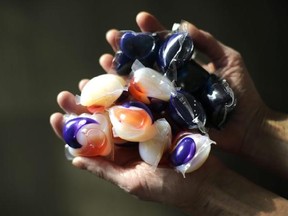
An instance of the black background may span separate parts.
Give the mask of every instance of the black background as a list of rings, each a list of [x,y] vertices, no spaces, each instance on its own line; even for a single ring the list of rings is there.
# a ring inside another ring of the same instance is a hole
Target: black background
[[[252,1],[210,1],[206,0],[174,1],[135,1],[131,0],[113,1],[90,0],[80,1],[38,1],[34,0],[18,1],[10,1],[0,0],[0,87],[1,91],[0,116],[0,215],[67,215],[71,216],[110,215],[183,215],[177,209],[153,203],[139,201],[109,183],[103,181],[86,172],[73,168],[64,157],[63,142],[55,136],[49,124],[49,114],[60,110],[55,100],[59,91],[66,90],[79,93],[77,86],[80,79],[93,77],[104,72],[97,62],[102,53],[113,52],[104,39],[106,31],[112,28],[138,30],[134,19],[139,11],[145,10],[155,14],[166,27],[170,28],[173,23],[184,19],[192,22],[199,27],[210,32],[218,39],[237,50],[241,53],[263,99],[268,105],[274,109],[287,113],[288,109],[287,91],[288,51],[288,6],[286,0]],[[271,174],[254,167],[249,163],[227,155],[223,155],[224,159],[246,177],[283,196],[288,197],[288,190],[282,179],[274,178]]]

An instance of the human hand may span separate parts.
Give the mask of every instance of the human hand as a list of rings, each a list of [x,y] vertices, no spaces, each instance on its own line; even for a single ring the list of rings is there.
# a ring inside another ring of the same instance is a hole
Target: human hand
[[[115,156],[112,161],[106,158],[102,157],[87,158],[83,157],[77,157],[72,161],[73,165],[81,169],[85,169],[102,178],[116,185],[125,191],[141,199],[169,204],[180,208],[185,211],[192,208],[196,211],[206,199],[211,187],[207,187],[213,179],[219,176],[218,172],[225,170],[222,164],[214,157],[209,157],[205,164],[198,170],[190,174],[186,174],[186,179],[174,170],[164,162],[159,165],[156,170],[153,166],[149,165],[142,160],[138,153],[138,147],[134,145],[128,147],[115,145]],[[58,102],[64,111],[69,113],[72,112],[78,114],[86,112],[85,108],[75,104],[74,95],[68,92],[61,92],[58,96]],[[56,133],[62,140],[63,115],[60,113],[54,113],[51,117],[51,124]],[[79,83],[81,89],[87,80],[85,80]]]
[[[188,175],[187,174],[185,180],[182,175],[177,173],[166,164],[162,164],[156,169],[142,161],[139,156],[137,147],[131,147],[127,148],[123,147],[115,146],[115,157],[113,162],[101,157],[93,158],[78,157],[73,160],[73,164],[77,167],[86,169],[99,176],[117,185],[130,193],[135,195],[142,199],[152,200],[160,202],[172,204],[178,206],[190,203],[193,199],[193,203],[198,203],[199,197],[199,192],[204,185],[205,179],[211,179],[221,169],[222,165],[214,158],[210,157],[204,166],[200,170]],[[71,93],[66,91],[59,94],[57,100],[60,107],[67,113],[73,113],[80,114],[87,111],[85,107],[80,106],[75,103],[75,96]],[[62,139],[63,115],[60,113],[56,113],[51,116],[51,124],[56,134]],[[105,55],[100,59],[100,63],[106,72],[111,72],[113,55]],[[143,31],[153,31],[163,27],[158,23],[153,23],[157,20],[152,17],[148,16],[142,20],[141,16],[139,22],[146,23],[145,19],[148,18],[148,23],[155,25],[150,28],[144,27]],[[112,45],[113,35],[114,29],[107,34],[107,39]],[[78,84],[81,91],[88,80],[83,80]],[[191,193],[185,193],[188,189]],[[179,198],[180,194],[182,198]]]
[[[284,156],[279,157],[281,155],[279,148],[286,153],[283,155],[288,155],[288,149],[287,145],[283,146],[283,141],[287,143],[288,136],[287,127],[287,115],[277,113],[270,109],[262,100],[249,74],[242,57],[238,52],[215,39],[211,34],[200,29],[188,22],[183,22],[183,27],[189,34],[192,38],[197,50],[207,56],[210,62],[202,65],[208,72],[216,74],[220,78],[227,80],[234,93],[237,100],[237,104],[225,125],[220,129],[210,128],[209,133],[210,137],[216,141],[218,148],[250,158],[255,162],[260,164],[267,168],[275,170],[282,175],[288,176],[286,171],[287,163]],[[150,14],[144,12],[138,14],[136,21],[141,31],[146,32],[151,32],[164,31],[165,29],[157,19]],[[112,63],[113,55],[109,54],[104,54],[100,59],[101,66],[108,72],[114,73]],[[115,52],[117,50],[117,39],[118,33],[116,29],[108,31],[106,37],[108,42]],[[272,156],[274,159],[272,163],[270,159]],[[280,147],[275,147],[280,143]]]
[[[126,146],[120,145],[115,145],[114,154],[115,155],[113,160],[102,157],[87,158],[83,157],[77,157],[72,161],[73,165],[81,169],[85,169],[102,178],[115,184],[126,191],[142,199],[160,202],[177,206],[184,205],[186,202],[188,207],[192,206],[190,202],[197,203],[200,199],[200,195],[202,196],[207,193],[200,193],[202,187],[205,187],[206,178],[209,181],[217,175],[218,171],[222,170],[223,167],[219,161],[213,157],[209,157],[209,158],[199,171],[194,172],[193,175],[187,174],[185,179],[180,173],[175,172],[164,160],[156,169],[152,166],[147,164],[140,158],[137,145]],[[59,94],[57,100],[61,108],[67,113],[72,113],[79,114],[87,112],[86,108],[80,106],[75,103],[75,97],[71,92],[64,91]],[[51,124],[56,134],[62,139],[63,117],[62,113],[54,113],[51,117]],[[83,87],[88,80],[82,80],[79,85],[81,91]],[[184,193],[189,190],[191,193]],[[181,200],[179,197],[181,194]]]
[[[259,113],[264,115],[266,108],[255,88],[248,73],[242,58],[239,53],[231,48],[224,45],[211,36],[210,34],[199,29],[190,23],[185,22],[183,27],[191,36],[197,49],[206,55],[211,61],[208,65],[201,65],[211,73],[214,73],[221,78],[226,79],[234,91],[238,102],[237,106],[234,113],[229,120],[226,126],[220,130],[211,129],[209,133],[223,149],[235,152],[241,151],[241,148],[246,139],[250,141],[250,136],[246,138],[247,134],[252,134],[250,130],[258,127],[259,120],[261,116]],[[141,31],[148,32],[159,32],[166,30],[156,18],[147,13],[140,13],[136,20]],[[114,56],[109,54],[104,54],[100,59],[101,66],[108,72],[114,73],[113,72],[112,60]],[[117,38],[119,35],[117,30],[114,29],[109,31],[106,36],[109,43],[115,52],[118,47]]]
[[[92,158],[76,157],[73,161],[73,165],[79,168],[85,169],[117,185],[126,191],[142,199],[155,201],[173,205],[185,210],[194,208],[194,212],[202,208],[204,203],[209,202],[207,194],[212,193],[215,187],[210,185],[214,180],[218,182],[222,173],[225,173],[225,178],[236,178],[234,173],[231,174],[215,157],[211,156],[201,168],[193,173],[187,174],[185,179],[165,164],[160,166],[155,170],[140,159],[135,148],[116,147],[115,152],[115,161],[110,161],[101,157]],[[214,129],[209,130],[210,136],[217,141],[218,145],[226,150],[240,153],[247,142],[253,140],[253,133],[259,129],[267,108],[262,101],[255,88],[246,69],[241,56],[234,50],[222,44],[215,39],[208,33],[198,29],[190,23],[186,23],[188,31],[192,36],[195,44],[197,48],[211,59],[211,63],[207,65],[202,65],[210,72],[214,72],[222,78],[226,79],[234,91],[239,103],[224,129],[219,131]],[[88,111],[83,107],[76,105],[74,95],[68,92],[63,92],[58,95],[58,103],[65,112],[78,114]],[[164,30],[164,28],[155,17],[147,13],[139,13],[136,20],[141,30],[152,32]],[[62,138],[62,129],[63,115],[60,113],[56,113],[51,116],[51,124],[57,135]],[[100,58],[100,64],[106,72],[113,73],[112,60],[114,55],[106,54]],[[117,30],[112,30],[107,33],[107,40],[114,50],[116,50],[115,37],[117,34]],[[88,80],[82,80],[79,85],[80,91]],[[236,183],[234,189],[238,187]]]

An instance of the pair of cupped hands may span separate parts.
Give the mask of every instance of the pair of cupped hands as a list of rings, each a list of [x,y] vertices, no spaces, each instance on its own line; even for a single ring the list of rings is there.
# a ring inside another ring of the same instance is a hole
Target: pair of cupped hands
[[[145,200],[160,202],[178,207],[185,210],[197,205],[201,206],[201,202],[212,190],[209,184],[220,175],[229,175],[229,169],[212,153],[202,167],[192,173],[186,174],[185,178],[170,167],[162,165],[155,169],[141,160],[138,155],[138,148],[123,148],[115,146],[115,159],[111,161],[102,157],[91,158],[79,157],[74,158],[72,163],[75,167],[87,170],[100,177],[118,186],[127,192]],[[210,62],[202,65],[209,73],[215,73],[224,80],[225,78],[233,90],[237,99],[237,105],[226,124],[222,129],[209,129],[209,137],[217,142],[216,148],[247,157],[254,158],[254,152],[250,153],[250,149],[257,149],[259,135],[264,129],[263,123],[272,111],[263,103],[252,81],[241,56],[238,52],[215,39],[211,34],[196,27],[189,22],[185,22],[184,24],[188,32],[192,37],[197,50],[207,56]],[[142,32],[154,32],[166,30],[156,17],[146,12],[140,12],[136,17],[136,22]],[[65,113],[73,113],[80,114],[87,111],[86,108],[76,104],[75,99],[75,95],[67,91],[59,92],[57,99],[59,105]],[[51,115],[50,120],[52,127],[57,135],[62,139],[63,114],[58,112]],[[99,60],[101,66],[108,73],[113,73],[112,64],[114,54],[103,54]],[[117,48],[115,37],[117,36],[117,29],[107,31],[106,39],[115,52]],[[79,90],[83,89],[88,80],[84,79],[79,82]],[[261,162],[261,156],[255,156],[255,161]]]

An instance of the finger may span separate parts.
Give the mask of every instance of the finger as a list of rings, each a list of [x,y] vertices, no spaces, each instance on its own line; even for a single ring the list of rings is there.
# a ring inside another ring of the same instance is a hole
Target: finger
[[[228,47],[227,47],[218,41],[209,33],[199,29],[197,27],[190,23],[186,21],[185,20],[182,24],[182,28],[186,30],[190,34],[197,49],[199,50],[209,57],[214,64],[218,67],[219,67],[223,66],[224,60],[227,55],[226,54]]]
[[[116,72],[113,68],[113,59],[114,57],[110,54],[103,54],[99,59],[99,63],[102,68],[108,73],[110,73],[115,74]]]
[[[75,167],[89,171],[97,176],[106,180],[118,186],[127,191],[128,191],[127,185],[131,181],[125,173],[122,167],[121,167],[116,164],[101,157],[93,158],[77,157],[73,159],[72,163]]]
[[[119,31],[115,29],[113,29],[109,30],[106,34],[106,39],[108,43],[109,43],[115,53],[119,48],[118,47]]]
[[[50,116],[50,123],[52,127],[52,128],[56,135],[60,138],[62,138],[62,134],[63,120],[63,115],[60,113],[55,113]]]
[[[90,79],[83,79],[79,82],[78,87],[81,92],[82,90],[89,80]]]
[[[148,32],[162,31],[165,30],[164,26],[159,22],[157,18],[156,18],[152,15],[146,12],[139,12],[136,17],[136,21],[141,31]],[[116,29],[110,29],[106,34],[106,39],[112,48],[114,52],[118,50],[119,49],[118,47],[119,31]]]
[[[71,93],[67,91],[62,91],[64,92],[60,92],[57,97],[57,101],[60,107],[67,113],[71,113],[80,114],[86,112],[88,112],[87,111],[86,107],[76,104],[75,96]]]
[[[165,30],[164,26],[160,23],[158,19],[151,14],[143,11],[143,12],[138,13],[136,17],[136,22],[141,30],[141,31],[146,32],[152,32],[161,31]]]

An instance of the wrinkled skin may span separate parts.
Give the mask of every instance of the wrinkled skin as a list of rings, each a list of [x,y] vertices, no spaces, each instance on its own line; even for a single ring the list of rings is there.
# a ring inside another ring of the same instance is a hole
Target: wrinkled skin
[[[167,165],[164,164],[155,170],[140,159],[137,148],[126,148],[116,147],[114,162],[101,157],[93,158],[76,157],[72,163],[76,167],[90,171],[96,175],[109,181],[130,193],[142,199],[155,201],[173,205],[178,207],[186,211],[194,207],[193,211],[195,212],[202,206],[201,201],[205,202],[205,197],[211,192],[208,186],[221,173],[226,173],[227,168],[216,159],[212,154],[203,166],[193,173],[187,174],[185,178]],[[217,144],[216,148],[242,155],[246,155],[249,146],[253,146],[256,141],[253,134],[258,133],[262,128],[262,123],[270,111],[262,101],[249,75],[242,58],[238,52],[216,40],[212,35],[196,27],[192,24],[187,22],[186,26],[189,33],[193,38],[196,48],[210,59],[210,63],[202,66],[211,73],[215,73],[222,78],[227,80],[234,92],[237,99],[237,105],[225,126],[221,130],[213,129],[209,129],[209,135]],[[151,32],[160,31],[165,29],[159,21],[152,15],[145,12],[141,12],[136,16],[136,21],[141,31],[145,32],[147,31]],[[79,114],[87,109],[76,104],[72,93],[65,91],[58,95],[57,102],[64,112],[73,112]],[[54,113],[50,119],[51,124],[56,134],[61,138],[62,123],[63,115],[60,113]],[[112,61],[114,53],[101,55],[100,64],[107,73],[114,73],[112,66]],[[115,37],[117,34],[117,29],[112,29],[106,33],[106,39],[114,51],[116,51]],[[79,84],[80,91],[88,80],[82,80]]]

